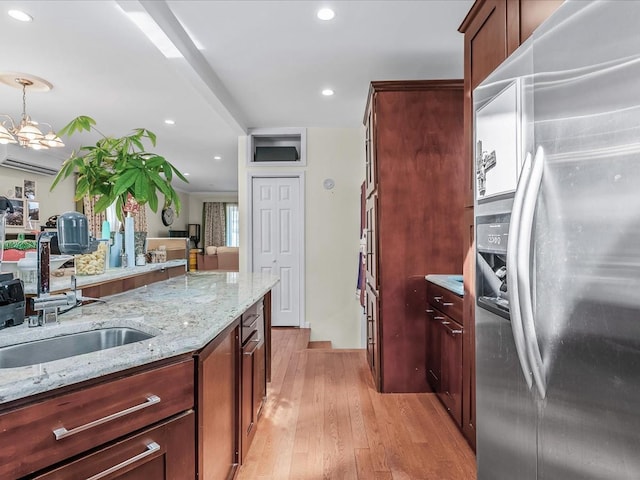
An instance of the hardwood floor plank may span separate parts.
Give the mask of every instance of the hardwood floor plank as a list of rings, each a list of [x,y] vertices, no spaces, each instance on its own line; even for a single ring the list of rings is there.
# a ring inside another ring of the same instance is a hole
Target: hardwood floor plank
[[[306,349],[301,346],[308,340],[308,333],[299,329],[273,329],[273,364],[272,381],[268,388],[269,396],[250,451],[237,476],[238,480],[476,480],[475,456],[451,418],[434,394],[381,394],[376,392],[363,350]]]

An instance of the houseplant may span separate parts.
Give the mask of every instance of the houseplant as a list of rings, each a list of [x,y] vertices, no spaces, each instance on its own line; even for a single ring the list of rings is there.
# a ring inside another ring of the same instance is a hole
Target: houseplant
[[[133,197],[140,206],[148,204],[153,212],[157,212],[159,202],[158,191],[164,195],[164,207],[173,206],[177,214],[180,210],[180,198],[171,185],[174,175],[184,182],[189,182],[172,164],[163,157],[154,153],[145,151],[143,140],[148,140],[152,146],[156,146],[156,135],[147,129],[137,128],[131,134],[120,137],[106,136],[95,127],[95,120],[87,116],[79,116],[57,132],[60,136],[65,135],[69,136],[77,132],[94,130],[103,137],[94,144],[80,147],[78,152],[73,151],[69,158],[65,160],[51,186],[51,190],[62,180],[78,172],[75,200],[80,200],[86,195],[99,197],[95,205],[95,212],[102,212],[115,202],[118,218],[122,220],[123,210],[128,198]]]

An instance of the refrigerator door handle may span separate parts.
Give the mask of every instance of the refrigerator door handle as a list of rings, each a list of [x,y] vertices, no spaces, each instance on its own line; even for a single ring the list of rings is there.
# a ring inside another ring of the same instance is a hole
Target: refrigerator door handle
[[[546,381],[541,353],[537,339],[533,309],[530,268],[531,263],[532,235],[536,203],[542,181],[544,161],[544,151],[542,147],[538,147],[531,168],[531,172],[523,200],[520,229],[517,244],[517,266],[518,274],[517,279],[521,311],[527,348],[527,353],[537,388],[542,399],[546,397]]]
[[[508,235],[507,254],[507,289],[509,293],[510,315],[512,329],[517,353],[519,360],[527,384],[530,390],[533,384],[532,376],[526,351],[526,344],[520,308],[518,285],[517,279],[519,275],[517,261],[517,246],[519,235],[523,198],[529,180],[531,169],[531,154],[527,153],[519,179],[517,188],[514,197],[513,206],[511,215]]]

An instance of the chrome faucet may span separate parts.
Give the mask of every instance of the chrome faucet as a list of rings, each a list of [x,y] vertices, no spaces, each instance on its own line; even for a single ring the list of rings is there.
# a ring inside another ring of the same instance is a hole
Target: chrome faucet
[[[76,278],[72,276],[72,291],[54,295],[50,295],[50,243],[52,238],[57,235],[59,248],[61,253],[72,254],[85,254],[96,250],[98,245],[97,240],[90,236],[86,216],[78,212],[66,212],[58,217],[57,232],[43,232],[38,236],[37,247],[37,297],[33,299],[33,310],[37,312],[37,316],[29,317],[29,326],[40,326],[50,323],[58,322],[59,307],[72,307],[77,304],[76,285]]]
[[[37,312],[37,316],[29,317],[28,327],[43,326],[50,323],[58,323],[58,307],[71,306],[75,305],[77,301],[75,276],[72,276],[72,283],[73,291],[54,295],[50,295],[50,244],[51,240],[57,233],[49,232],[43,232],[38,236],[37,245],[37,297],[33,299],[33,310]]]

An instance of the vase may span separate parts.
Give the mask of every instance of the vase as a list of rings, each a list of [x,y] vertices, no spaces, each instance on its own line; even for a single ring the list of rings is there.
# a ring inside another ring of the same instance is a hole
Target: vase
[[[114,232],[110,235],[112,236],[112,245],[110,250],[109,263],[110,268],[115,268],[120,267],[120,255],[123,249],[123,240],[121,232]]]
[[[134,234],[135,252],[136,256],[141,254],[145,254],[146,250],[145,246],[146,242],[147,232],[136,231]]]
[[[127,258],[127,263],[128,267],[135,267],[135,250],[134,227],[134,220],[130,213],[127,213],[125,220],[124,250]]]

